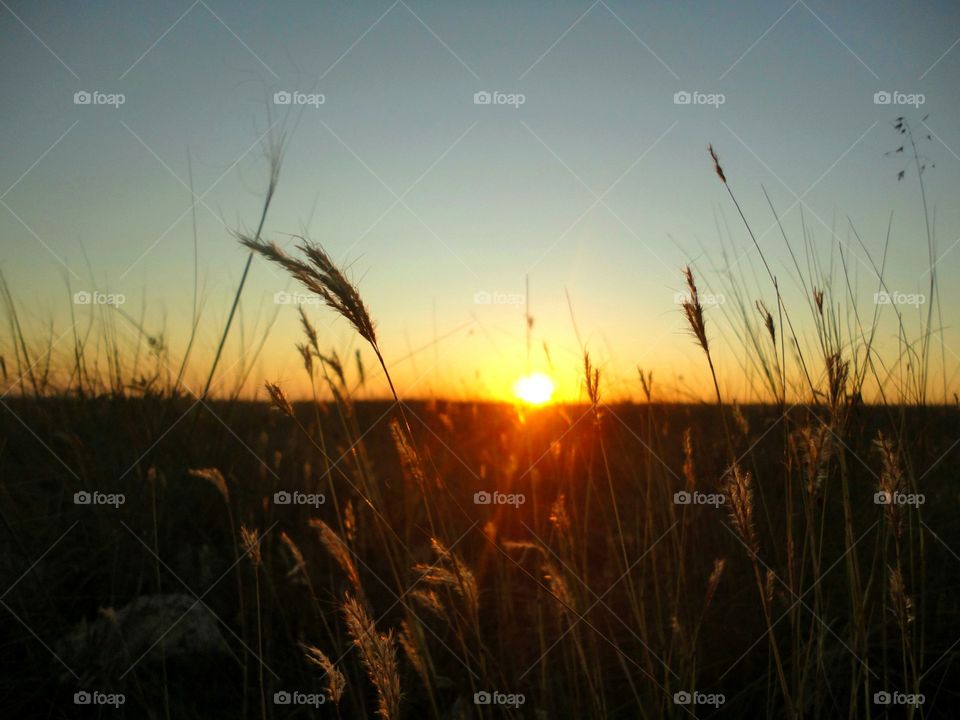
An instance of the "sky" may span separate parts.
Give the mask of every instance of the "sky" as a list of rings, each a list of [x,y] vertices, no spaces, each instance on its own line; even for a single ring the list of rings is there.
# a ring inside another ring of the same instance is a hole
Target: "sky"
[[[256,228],[266,186],[270,143],[283,139],[283,166],[263,236],[291,249],[297,233],[321,243],[354,277],[375,319],[386,358],[404,397],[504,398],[518,375],[534,369],[556,377],[560,399],[577,398],[584,347],[603,370],[609,398],[638,396],[637,366],[652,372],[665,398],[694,399],[706,392],[704,359],[690,339],[676,298],[687,263],[718,302],[726,299],[719,269],[728,262],[771,307],[776,303],[761,261],[706,153],[711,142],[788,300],[804,304],[765,192],[798,249],[803,231],[825,267],[844,250],[859,302],[873,310],[877,263],[891,227],[884,279],[891,293],[923,294],[930,270],[919,187],[903,156],[884,156],[900,144],[892,123],[901,114],[913,123],[930,166],[923,176],[935,233],[944,318],[934,330],[953,386],[960,361],[960,338],[955,329],[960,230],[960,6],[945,2],[555,2],[241,2],[61,3],[0,2],[0,131],[6,140],[0,171],[0,266],[26,325],[55,338],[54,352],[70,357],[70,324],[104,308],[70,305],[76,291],[122,294],[124,311],[164,338],[175,366],[188,340],[193,304],[195,210],[203,310],[191,383],[201,384],[247,259],[234,234]],[[305,378],[294,345],[300,339],[296,306],[277,302],[300,289],[264,260],[254,260],[219,376],[225,388],[242,355],[270,331],[249,382],[251,393],[266,378],[302,393]],[[743,350],[720,305],[707,308],[708,327],[721,355],[720,374],[728,394],[748,400],[757,380],[742,373]],[[372,397],[384,392],[370,354],[347,325],[321,306],[307,304],[324,344],[350,358],[361,347]],[[894,315],[887,311],[878,342],[897,355]],[[528,281],[533,329],[528,357],[524,300]],[[925,308],[903,306],[918,335]],[[136,334],[121,322],[129,347]]]

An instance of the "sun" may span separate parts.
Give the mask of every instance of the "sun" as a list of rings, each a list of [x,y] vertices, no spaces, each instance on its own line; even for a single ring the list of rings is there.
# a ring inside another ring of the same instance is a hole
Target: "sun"
[[[541,373],[533,373],[520,378],[514,383],[513,392],[518,399],[527,404],[536,406],[546,404],[551,400],[554,390],[554,382],[547,376]]]

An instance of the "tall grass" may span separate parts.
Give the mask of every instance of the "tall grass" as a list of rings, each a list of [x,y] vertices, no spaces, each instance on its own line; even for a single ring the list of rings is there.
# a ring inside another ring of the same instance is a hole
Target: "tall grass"
[[[928,530],[934,522],[951,541],[960,538],[943,507],[883,501],[917,494],[942,499],[953,493],[950,469],[935,462],[949,453],[956,410],[931,404],[931,306],[918,334],[892,305],[905,363],[877,348],[881,317],[858,306],[844,250],[838,268],[822,269],[806,229],[795,243],[776,218],[791,264],[780,270],[755,232],[713,147],[709,159],[766,272],[762,284],[728,271],[715,273],[734,303],[715,309],[701,303],[704,273],[690,266],[677,272],[687,292],[680,313],[704,359],[711,399],[685,406],[662,403],[651,373],[638,368],[642,406],[608,402],[607,377],[583,348],[584,404],[518,412],[508,405],[411,401],[400,394],[363,292],[318,244],[302,237],[290,253],[262,237],[280,166],[271,164],[269,190],[257,231],[239,236],[244,248],[280,267],[349,324],[375,355],[390,391],[389,402],[360,402],[356,392],[374,372],[326,347],[313,317],[301,309],[297,354],[309,381],[309,400],[293,403],[280,382],[266,382],[271,408],[209,399],[214,366],[200,395],[212,412],[179,427],[185,362],[171,363],[162,343],[146,343],[154,377],[132,389],[110,314],[105,339],[75,333],[68,369],[58,376],[46,342],[28,341],[9,286],[0,283],[8,319],[11,364],[23,385],[3,429],[15,442],[1,460],[0,511],[13,536],[45,548],[76,520],[74,555],[53,551],[60,564],[39,583],[16,581],[3,602],[27,624],[53,639],[95,616],[98,607],[122,607],[139,595],[169,593],[174,579],[211,605],[232,655],[199,666],[164,643],[161,674],[146,661],[124,677],[93,662],[82,682],[121,688],[130,696],[124,712],[146,716],[161,705],[168,716],[284,717],[274,694],[295,689],[323,694],[322,714],[340,717],[703,717],[882,717],[876,692],[924,693],[924,705],[899,707],[908,717],[940,715],[953,676],[951,639],[960,629],[945,595],[960,578],[943,539]],[[76,690],[72,681],[52,683],[45,646],[12,631],[4,640],[20,654],[30,698],[8,679],[0,685],[22,713],[37,711],[40,687],[58,701]],[[757,378],[764,404],[740,406],[723,380],[738,373]],[[125,491],[129,500],[120,510],[70,504],[74,491]],[[142,567],[142,546],[117,526],[118,516],[131,529],[149,528],[155,558],[186,557]],[[185,687],[191,672],[205,680],[215,707],[196,710]],[[325,499],[313,507],[276,499],[294,492]],[[725,699],[718,707],[683,703],[686,693]],[[788,306],[783,278],[803,290],[800,306]],[[242,279],[217,350],[221,357],[243,286]],[[883,290],[887,236],[883,260],[867,255]],[[220,558],[214,573],[198,558],[202,547]],[[492,491],[525,503],[484,503]],[[512,706],[482,701],[498,694],[514,697]],[[868,383],[879,388],[876,404],[864,403]],[[30,558],[22,540],[10,543],[19,558]],[[726,343],[741,351],[737,360],[720,351]],[[30,522],[36,516],[55,518],[50,526]],[[232,408],[229,426],[216,418]],[[15,479],[29,470],[36,482]]]

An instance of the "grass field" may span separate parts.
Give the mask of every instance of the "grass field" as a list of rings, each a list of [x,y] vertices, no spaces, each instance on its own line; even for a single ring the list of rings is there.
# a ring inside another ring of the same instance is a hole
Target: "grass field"
[[[9,402],[33,432],[6,413],[3,424],[4,581],[15,584],[2,601],[21,623],[5,623],[3,645],[12,663],[2,685],[3,702],[19,717],[76,717],[72,694],[80,687],[125,695],[121,717],[307,717],[314,708],[275,705],[277,691],[326,696],[320,716],[491,717],[786,716],[883,717],[875,692],[922,693],[924,717],[946,717],[956,702],[954,640],[960,630],[955,589],[960,578],[952,448],[956,409],[850,407],[842,427],[832,426],[824,409],[745,406],[730,433],[741,485],[725,489],[726,446],[714,407],[672,405],[551,407],[520,416],[509,405],[409,404],[404,413],[418,445],[414,456],[390,432],[393,409],[386,403],[294,408],[294,418],[258,404],[204,406],[185,416],[189,403],[145,399],[53,400]],[[873,496],[881,486],[925,494],[923,506],[877,505]],[[474,694],[485,691],[523,696],[518,708],[474,705]],[[125,496],[119,505],[75,505],[74,494],[85,490]],[[372,638],[353,635],[343,613],[352,597]],[[277,504],[275,492],[314,494],[316,506]],[[901,428],[888,457],[875,443],[881,428]],[[700,701],[722,705],[677,705],[675,692],[701,692]],[[503,492],[503,504],[475,504],[477,491]],[[679,491],[702,493],[692,504],[676,504]],[[726,491],[724,505],[695,504]],[[159,603],[128,610],[145,597]],[[901,453],[897,437],[913,438]]]
[[[937,396],[936,349],[929,332],[914,332],[895,306],[901,351],[892,361],[874,348],[881,306],[866,310],[848,302],[845,267],[802,272],[790,246],[807,307],[789,308],[768,265],[762,302],[732,280],[730,322],[767,394],[764,403],[740,406],[727,397],[718,378],[715,318],[703,307],[694,270],[677,270],[686,288],[678,313],[710,372],[709,400],[684,405],[662,402],[652,376],[640,369],[641,404],[607,403],[604,374],[583,351],[581,403],[543,405],[400,400],[380,350],[376,326],[358,288],[317,244],[304,239],[290,252],[260,238],[260,229],[240,242],[283,269],[351,326],[377,357],[392,400],[358,400],[355,372],[323,345],[309,315],[301,311],[303,343],[297,346],[314,400],[291,404],[281,386],[268,383],[269,404],[188,393],[181,372],[125,375],[118,354],[94,363],[79,336],[67,366],[53,369],[43,342],[26,340],[10,290],[4,285],[12,354],[3,365],[11,385],[0,420],[4,672],[0,700],[12,717],[289,718],[315,716],[400,718],[951,717],[957,704],[960,566],[956,479],[958,407]],[[927,325],[939,311],[937,275],[931,271]],[[711,147],[713,169],[737,210],[741,208]],[[266,217],[280,168],[276,159],[261,217]],[[165,359],[160,342],[146,343],[146,356]]]

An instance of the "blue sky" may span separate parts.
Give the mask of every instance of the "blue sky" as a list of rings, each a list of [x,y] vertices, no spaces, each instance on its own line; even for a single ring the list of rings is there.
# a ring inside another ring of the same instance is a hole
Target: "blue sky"
[[[813,244],[825,263],[845,246],[864,304],[871,304],[875,278],[862,250],[848,234],[848,218],[877,258],[894,213],[886,280],[891,291],[923,292],[928,264],[915,176],[895,181],[904,161],[883,156],[899,144],[891,125],[898,114],[911,118],[933,163],[925,178],[936,224],[947,362],[951,375],[960,360],[960,342],[951,326],[958,295],[960,211],[954,200],[960,183],[960,10],[950,3],[627,3],[303,2],[6,3],[0,9],[1,131],[7,140],[0,172],[0,264],[30,323],[69,328],[67,287],[125,293],[127,311],[165,333],[175,360],[186,341],[192,299],[193,253],[187,156],[192,159],[205,305],[200,343],[207,352],[215,343],[246,258],[230,231],[255,226],[265,183],[268,138],[285,131],[285,163],[264,236],[286,243],[304,229],[351,269],[377,320],[388,360],[441,340],[396,366],[406,393],[500,396],[526,364],[523,307],[512,302],[530,275],[536,347],[535,366],[550,365],[568,395],[575,394],[579,349],[566,299],[569,293],[582,338],[611,378],[611,394],[635,393],[635,365],[653,368],[666,389],[698,388],[703,369],[674,302],[687,261],[712,285],[711,267],[722,264],[720,228],[736,266],[757,280],[757,296],[772,301],[757,255],[705,153],[712,142],[775,270],[791,293],[787,255],[761,188],[766,188],[789,234],[799,243],[801,209]],[[276,270],[257,260],[243,298],[246,343],[275,311],[274,293],[294,289]],[[282,306],[257,374],[297,383],[295,310]],[[313,308],[327,344],[345,351],[355,346],[348,327]],[[276,91],[323,94],[323,104],[294,106],[273,103]],[[77,91],[123,94],[123,105],[75,105]],[[479,91],[523,95],[522,105],[474,104]],[[875,92],[923,95],[923,105],[875,104]],[[750,391],[730,356],[726,381],[733,394]],[[723,104],[676,104],[683,91]],[[503,303],[477,304],[477,293],[489,293]]]

